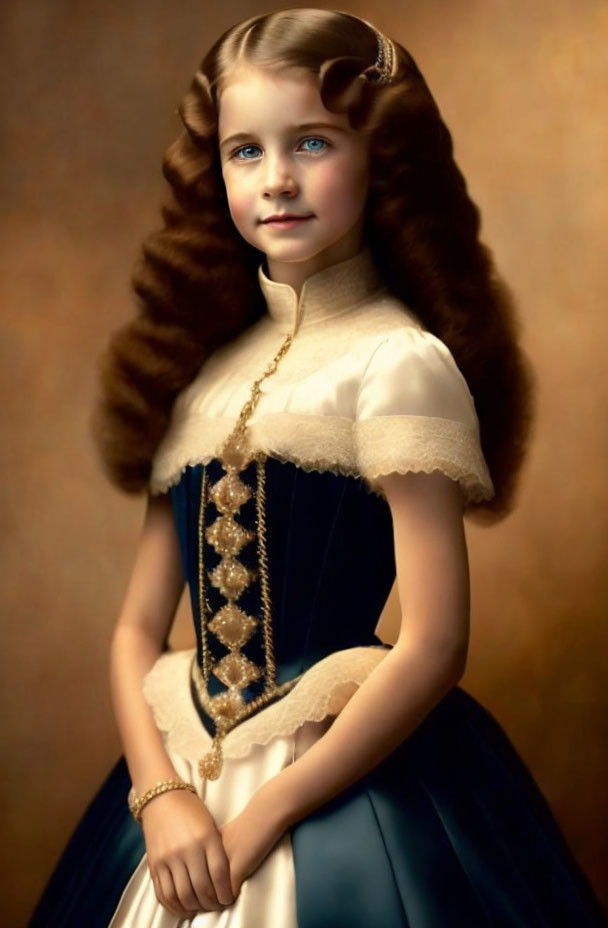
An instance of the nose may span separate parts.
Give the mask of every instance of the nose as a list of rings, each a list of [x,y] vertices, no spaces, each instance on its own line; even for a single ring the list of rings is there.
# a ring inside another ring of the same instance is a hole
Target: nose
[[[265,169],[262,180],[262,192],[265,197],[274,197],[282,195],[293,195],[297,190],[297,182],[291,165],[288,160],[279,155],[267,155],[265,161]]]

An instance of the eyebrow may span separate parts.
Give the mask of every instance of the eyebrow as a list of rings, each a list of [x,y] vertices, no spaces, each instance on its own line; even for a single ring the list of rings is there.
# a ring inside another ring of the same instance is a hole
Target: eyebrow
[[[287,127],[287,132],[304,131],[321,128],[324,128],[346,133],[348,130],[340,126],[328,122],[316,121]],[[220,144],[220,149],[231,143],[248,139],[255,136],[255,132],[240,132],[231,135],[224,139]]]

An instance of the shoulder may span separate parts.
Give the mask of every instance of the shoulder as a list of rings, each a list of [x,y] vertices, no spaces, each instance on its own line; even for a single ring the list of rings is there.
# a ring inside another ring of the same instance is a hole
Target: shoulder
[[[370,350],[368,360],[372,361],[377,353],[376,361],[398,360],[417,356],[421,361],[441,358],[449,366],[456,366],[452,355],[446,344],[440,338],[429,331],[415,312],[407,305],[384,288],[353,312],[349,321],[353,336],[365,339]]]
[[[374,489],[379,489],[378,477],[392,473],[439,471],[460,483],[467,501],[490,499],[495,489],[481,447],[478,418],[473,397],[452,353],[443,340],[429,331],[396,300],[369,345],[357,396],[355,429],[359,467]]]
[[[407,414],[432,416],[463,421],[472,426],[477,425],[474,401],[466,380],[447,345],[437,336],[427,330],[407,308],[395,301],[393,309],[371,344],[361,381],[358,399],[357,418],[364,419],[373,415]]]

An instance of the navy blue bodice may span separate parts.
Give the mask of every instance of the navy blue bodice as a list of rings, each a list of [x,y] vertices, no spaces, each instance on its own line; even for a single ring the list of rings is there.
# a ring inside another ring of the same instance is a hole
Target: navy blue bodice
[[[260,618],[264,610],[263,569],[266,577],[276,684],[281,685],[295,678],[320,659],[339,649],[383,644],[374,631],[396,575],[391,513],[386,501],[370,491],[362,478],[317,471],[306,471],[295,464],[263,456],[263,508],[256,508],[259,473],[255,459],[238,477],[255,492],[234,517],[239,526],[252,530],[252,540],[238,552],[237,559],[258,577],[241,594],[237,604],[247,615]],[[222,559],[204,534],[221,513],[208,494],[201,511],[201,491],[205,481],[208,486],[218,482],[226,473],[216,457],[207,464],[188,465],[170,494],[180,541],[184,571],[189,588],[197,638],[197,664],[203,669],[205,648],[210,662],[217,662],[230,651],[215,635],[209,633],[208,622],[227,601],[209,577]],[[260,619],[256,631],[239,651],[256,666],[264,667],[269,648]],[[258,701],[267,683],[264,674],[242,689],[245,702]],[[206,675],[206,687],[210,698],[228,689],[212,672]],[[198,701],[193,688],[193,697],[206,728],[213,734],[215,726]],[[263,533],[265,544],[265,564],[260,562],[259,534]]]

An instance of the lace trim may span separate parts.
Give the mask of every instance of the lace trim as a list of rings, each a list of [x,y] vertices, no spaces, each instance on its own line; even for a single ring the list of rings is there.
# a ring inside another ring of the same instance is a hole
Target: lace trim
[[[304,468],[357,476],[356,461],[352,439],[352,420],[339,417],[300,415],[289,413],[274,413],[252,420],[248,426],[249,443],[254,451],[261,451],[280,460],[292,461]],[[165,452],[156,456],[150,483],[151,492],[164,492],[171,486],[177,483],[186,467],[200,463],[208,463],[217,453],[222,443],[234,426],[233,418],[212,418],[191,415],[175,432],[175,438]]]
[[[248,429],[251,448],[283,461],[290,461],[304,469],[365,478],[372,492],[384,496],[375,478],[392,472],[425,471],[439,470],[460,482],[467,502],[490,499],[494,494],[494,487],[474,429],[458,421],[424,416],[381,416],[358,421],[336,416],[299,415],[294,413],[273,413],[251,420]],[[234,425],[234,419],[191,415],[176,427],[173,442],[156,456],[150,483],[150,493],[162,493],[178,482],[186,466],[210,462]]]
[[[291,691],[274,703],[242,722],[224,737],[222,749],[226,758],[243,758],[254,744],[266,745],[275,737],[291,734],[307,721],[318,721],[339,713],[357,689],[388,652],[389,648],[378,646],[347,648],[327,656],[305,671]],[[195,648],[167,653],[160,656],[143,679],[143,694],[152,711],[166,747],[194,763],[209,749],[212,740],[197,714],[190,693],[190,665],[196,654]]]
[[[467,503],[491,499],[494,494],[494,486],[481,449],[478,433],[474,428],[454,420],[424,416],[392,416],[388,415],[357,421],[355,425],[359,467],[376,492],[381,492],[374,479],[381,475],[396,472],[403,474],[409,471],[429,473],[438,470],[461,484]]]

